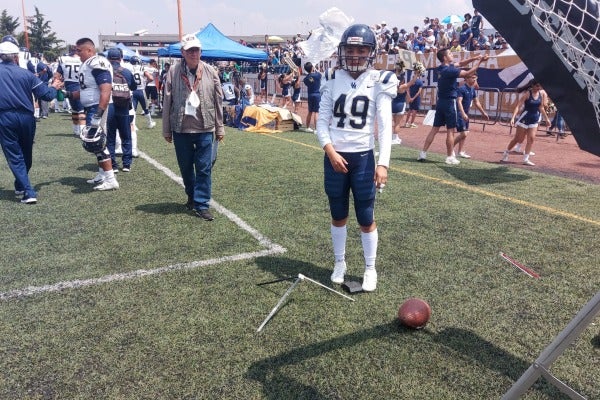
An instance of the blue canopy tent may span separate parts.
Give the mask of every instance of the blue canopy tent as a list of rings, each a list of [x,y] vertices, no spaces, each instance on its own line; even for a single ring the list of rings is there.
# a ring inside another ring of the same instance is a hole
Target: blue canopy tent
[[[230,39],[224,35],[210,22],[203,30],[196,34],[202,44],[202,60],[208,60],[247,61],[264,61],[268,59],[268,55],[263,51],[250,48]],[[181,57],[181,43],[176,43],[168,46],[167,48],[159,49],[157,54],[161,57]]]
[[[121,50],[123,54],[123,58],[124,60],[128,60],[133,56],[139,56],[142,61],[143,62],[147,63],[152,59],[149,57],[139,55],[134,51],[129,48],[122,43],[118,43],[115,47],[121,49]],[[108,49],[101,54],[107,55]]]

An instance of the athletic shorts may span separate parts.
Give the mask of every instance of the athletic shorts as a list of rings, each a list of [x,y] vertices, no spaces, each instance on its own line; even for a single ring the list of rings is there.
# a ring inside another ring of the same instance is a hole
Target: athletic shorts
[[[433,126],[436,127],[440,127],[445,125],[448,129],[452,129],[456,128],[457,122],[457,118],[456,99],[438,99]]]

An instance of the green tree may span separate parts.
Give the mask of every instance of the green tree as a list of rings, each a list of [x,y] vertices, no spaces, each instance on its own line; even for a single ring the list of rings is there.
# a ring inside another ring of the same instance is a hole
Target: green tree
[[[52,21],[45,21],[45,15],[41,13],[37,7],[35,7],[35,15],[29,19],[28,17],[28,28],[30,48],[30,52],[35,53],[43,53],[48,57],[56,58],[64,48],[60,45],[65,42],[57,38],[56,33],[52,31],[50,24]]]
[[[0,15],[0,37],[7,35],[15,35],[15,31],[19,25],[19,19],[9,15],[5,8]]]

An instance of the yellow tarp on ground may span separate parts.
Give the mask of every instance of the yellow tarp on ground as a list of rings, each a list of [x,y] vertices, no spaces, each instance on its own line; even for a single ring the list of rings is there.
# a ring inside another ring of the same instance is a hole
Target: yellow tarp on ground
[[[245,126],[244,130],[253,132],[270,133],[277,133],[290,129],[280,129],[283,121],[293,121],[300,125],[302,124],[302,120],[300,116],[291,112],[286,109],[265,104],[260,105],[253,105],[245,107],[241,123]]]

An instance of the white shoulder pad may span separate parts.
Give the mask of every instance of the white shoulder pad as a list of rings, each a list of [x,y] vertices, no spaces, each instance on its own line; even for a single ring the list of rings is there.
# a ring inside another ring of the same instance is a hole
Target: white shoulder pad
[[[112,68],[109,60],[103,56],[99,55],[96,55],[89,59],[87,62],[89,66],[92,70],[95,69],[110,71]]]
[[[388,94],[393,97],[397,96],[397,91],[398,79],[394,72],[385,70],[375,71],[378,75],[378,79],[377,79],[380,92],[384,92]]]

